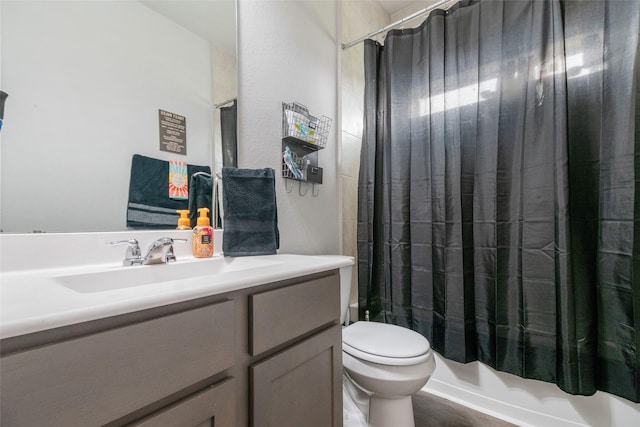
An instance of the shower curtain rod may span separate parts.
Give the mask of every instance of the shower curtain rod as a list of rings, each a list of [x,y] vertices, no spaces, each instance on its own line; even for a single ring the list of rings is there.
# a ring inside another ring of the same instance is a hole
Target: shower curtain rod
[[[345,51],[354,46],[362,42],[367,39],[374,37],[381,33],[386,32],[404,23],[405,22],[418,17],[431,11],[447,3],[454,1],[455,0],[442,0],[438,2],[397,21],[378,30],[370,33],[358,39],[346,44],[342,44],[342,49]]]
[[[237,100],[237,98],[232,98],[230,99],[229,99],[217,104],[214,104],[214,108],[217,109],[224,106]]]

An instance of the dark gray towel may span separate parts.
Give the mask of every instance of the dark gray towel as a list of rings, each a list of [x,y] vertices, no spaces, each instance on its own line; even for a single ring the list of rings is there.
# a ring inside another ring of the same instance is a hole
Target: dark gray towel
[[[168,229],[177,227],[177,220],[179,216],[176,212],[177,209],[185,210],[189,208],[188,200],[177,200],[169,198],[169,162],[136,154],[132,158],[129,191],[129,197],[127,207],[127,227],[143,229],[156,228]],[[211,173],[211,169],[207,166],[187,165],[188,177],[197,172]],[[209,206],[211,210],[211,197],[209,197]]]
[[[209,219],[213,217],[212,203],[213,183],[213,179],[209,173],[204,174],[198,173],[191,175],[189,186],[189,193],[188,204],[190,223],[192,228],[196,226],[198,214],[197,209],[205,207],[209,209]],[[211,225],[214,226],[214,221],[211,219]]]
[[[225,256],[274,255],[279,247],[279,233],[277,223],[277,212],[275,186],[275,172],[272,168],[258,169],[247,169],[223,168],[222,174],[224,219],[223,224],[223,251]]]

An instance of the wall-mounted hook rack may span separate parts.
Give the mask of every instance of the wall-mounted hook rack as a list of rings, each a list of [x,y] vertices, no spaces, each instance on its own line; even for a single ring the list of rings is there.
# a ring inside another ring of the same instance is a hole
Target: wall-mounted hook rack
[[[287,193],[291,193],[293,189],[293,183],[291,183],[290,187],[288,184],[288,180],[284,180],[285,189]]]
[[[308,190],[308,188],[303,194],[301,190],[302,186],[302,181],[299,181],[299,194],[302,198],[303,197],[307,194]]]
[[[319,195],[319,190],[315,190],[315,184],[322,184],[323,178],[323,168],[318,166],[318,150],[325,148],[332,120],[325,116],[319,119],[309,114],[308,110],[303,104],[295,103],[282,103],[282,124],[283,128],[282,141],[282,178],[299,181],[299,196],[306,196],[308,189],[302,193],[302,182],[312,183],[312,193],[315,198]],[[285,187],[288,193],[292,191],[285,182]]]

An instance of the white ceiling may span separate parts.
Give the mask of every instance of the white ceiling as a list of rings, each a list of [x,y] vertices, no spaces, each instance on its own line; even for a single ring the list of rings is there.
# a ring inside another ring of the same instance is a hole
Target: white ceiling
[[[193,0],[138,0],[143,4],[176,23],[198,35],[229,54],[236,55],[236,0],[215,0],[211,1]]]
[[[434,1],[429,1],[421,0],[423,1],[409,0],[378,0],[384,9],[391,15],[396,13],[411,6],[418,4],[422,7],[425,7],[429,4],[434,3]]]
[[[236,0],[230,0],[138,0],[143,4],[176,23],[186,28],[202,37],[226,52],[236,54]],[[437,2],[439,0],[377,0],[391,16],[405,9],[412,8],[409,13]]]

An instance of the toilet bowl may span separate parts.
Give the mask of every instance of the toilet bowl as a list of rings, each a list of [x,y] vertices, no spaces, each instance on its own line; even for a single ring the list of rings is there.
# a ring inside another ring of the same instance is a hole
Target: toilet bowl
[[[420,390],[427,382],[435,368],[435,361],[428,340],[416,332],[399,326],[375,322],[361,321],[345,326],[342,331],[342,356],[345,377],[343,381],[344,414],[343,421],[345,427],[415,427],[411,395]],[[352,266],[340,268],[342,323],[346,322],[347,316]],[[354,416],[354,411],[359,411],[361,416]]]

